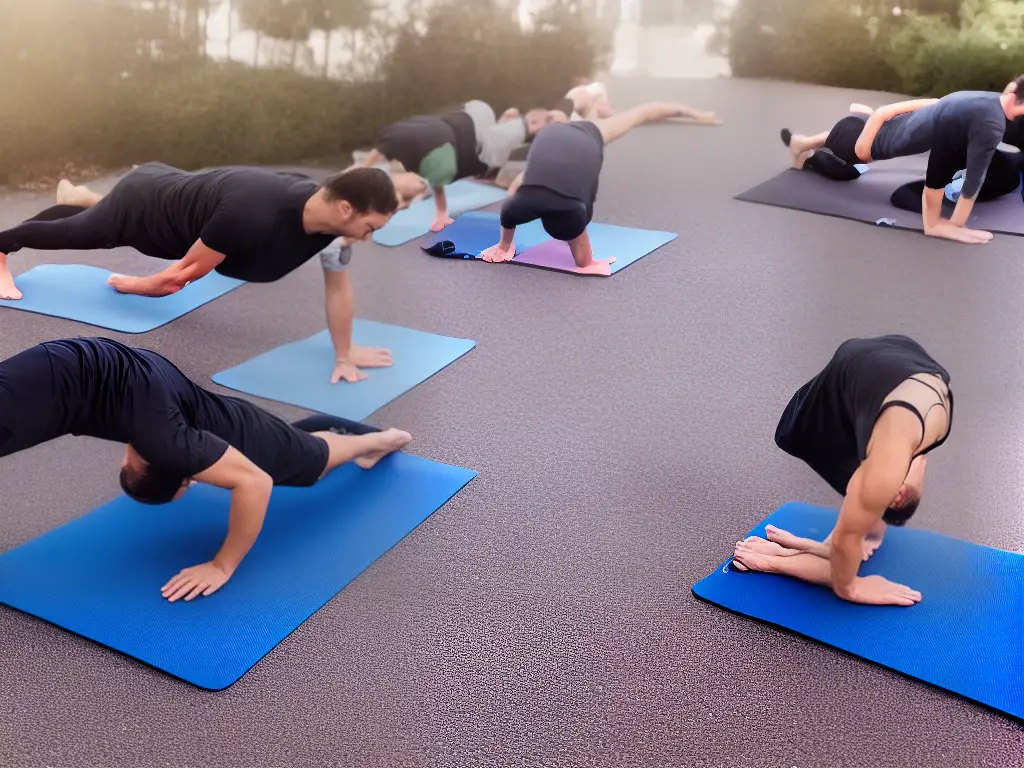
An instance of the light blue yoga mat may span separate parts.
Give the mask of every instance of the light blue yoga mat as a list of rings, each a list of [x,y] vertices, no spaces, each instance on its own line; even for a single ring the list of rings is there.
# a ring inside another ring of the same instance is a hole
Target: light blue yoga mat
[[[373,235],[373,241],[381,245],[392,247],[401,245],[429,233],[435,215],[434,202],[432,198],[414,202],[408,209],[397,212],[387,224]],[[457,218],[469,211],[485,207],[502,200],[506,197],[506,190],[492,185],[465,180],[460,180],[445,188],[450,217]]]
[[[169,296],[157,298],[121,294],[105,283],[113,272],[88,265],[44,264],[35,267],[17,276],[14,281],[24,296],[18,301],[0,300],[0,306],[78,321],[102,328],[128,333],[144,333],[158,328],[243,285],[242,281],[211,273]]]
[[[433,234],[421,243],[421,249],[437,257],[475,259],[485,249],[497,243],[500,238],[500,215],[488,212],[467,213],[439,233]],[[616,273],[678,237],[676,233],[638,229],[602,223],[592,223],[587,227],[596,259],[616,258],[611,267],[611,274]],[[516,228],[515,241],[517,256],[510,263],[568,272],[573,272],[576,267],[567,244],[553,239],[545,232],[540,221],[536,220]]]
[[[385,347],[392,352],[393,367],[366,370],[370,377],[360,382],[331,384],[329,380],[334,367],[334,351],[327,331],[278,347],[212,377],[217,384],[252,395],[344,418],[360,421],[435,374],[471,350],[476,344],[472,340],[453,338],[382,323],[356,319],[353,328],[353,343],[360,346]]]
[[[921,530],[890,527],[878,552],[860,568],[861,575],[878,574],[922,592],[923,601],[911,607],[853,605],[836,597],[831,590],[779,575],[737,571],[729,560],[692,588],[695,596],[739,614],[773,624],[1018,718],[1024,718],[1024,556]],[[784,505],[750,533],[766,539],[765,526],[771,524],[803,537],[824,540],[836,522],[837,511],[795,502]]]
[[[221,690],[231,685],[323,605],[465,486],[477,473],[398,452],[367,472],[351,464],[341,466],[310,488],[275,488],[260,538],[228,583],[211,597],[167,603],[159,589],[182,569],[211,560],[226,535],[230,493],[221,489],[197,484],[181,500],[157,508],[144,506],[122,496],[61,527],[0,556],[0,602],[57,625],[207,690]],[[47,665],[44,654],[37,663]]]

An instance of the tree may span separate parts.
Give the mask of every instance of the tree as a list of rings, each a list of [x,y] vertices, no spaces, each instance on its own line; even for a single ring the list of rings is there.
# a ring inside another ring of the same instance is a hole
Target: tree
[[[322,73],[325,78],[329,76],[330,54],[334,31],[341,28],[350,29],[352,37],[352,57],[356,56],[356,44],[358,32],[371,24],[374,13],[377,7],[372,0],[302,0],[306,13],[306,18],[312,29],[321,30],[324,34],[323,67]]]

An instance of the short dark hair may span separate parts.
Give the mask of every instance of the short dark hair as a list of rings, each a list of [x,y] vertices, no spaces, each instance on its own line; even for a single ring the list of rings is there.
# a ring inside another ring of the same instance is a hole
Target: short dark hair
[[[1022,75],[1017,77],[1013,84],[1017,103],[1024,104],[1024,75]]]
[[[167,503],[173,500],[185,482],[185,478],[178,478],[168,474],[156,471],[152,467],[148,467],[143,473],[127,466],[123,466],[120,471],[119,479],[122,490],[132,499],[141,503],[156,505]]]
[[[907,502],[900,507],[890,506],[883,515],[883,521],[889,525],[898,526],[904,526],[914,515],[920,503],[920,498]]]
[[[356,212],[362,215],[370,213],[392,214],[398,209],[398,201],[396,189],[390,175],[382,169],[369,167],[355,167],[338,173],[324,181],[321,185],[329,201],[347,201]]]

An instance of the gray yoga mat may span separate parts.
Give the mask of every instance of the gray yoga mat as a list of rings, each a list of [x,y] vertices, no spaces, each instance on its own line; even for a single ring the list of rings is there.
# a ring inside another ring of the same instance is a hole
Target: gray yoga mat
[[[923,231],[921,215],[896,208],[890,202],[891,195],[900,185],[924,179],[924,170],[873,167],[854,181],[833,181],[814,172],[790,169],[735,197],[740,200],[856,220],[874,224],[885,218],[884,224],[902,229]],[[1019,189],[992,201],[977,203],[968,222],[968,227],[1003,234],[1024,235],[1024,200]],[[947,218],[953,209],[952,203],[945,201],[944,212]]]

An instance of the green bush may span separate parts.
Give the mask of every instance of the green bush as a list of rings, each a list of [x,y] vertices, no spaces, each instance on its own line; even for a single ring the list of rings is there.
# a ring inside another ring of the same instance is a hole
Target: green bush
[[[253,68],[243,64],[214,62],[202,56],[141,55],[143,32],[131,15],[104,27],[103,4],[90,0],[45,0],[19,24],[28,41],[0,53],[0,65],[15,75],[0,80],[0,103],[5,104],[5,119],[0,122],[0,183],[17,183],[55,174],[70,166],[114,168],[155,160],[186,168],[242,163],[285,164],[337,155],[368,144],[385,123],[411,114],[434,111],[454,103],[482,97],[500,111],[509,106],[550,105],[569,88],[574,78],[592,73],[601,54],[600,36],[576,13],[562,5],[553,6],[535,31],[523,31],[510,14],[477,2],[474,11],[455,3],[433,7],[387,33],[389,45],[380,58],[378,76],[366,81],[342,81],[302,75],[290,70]],[[104,30],[117,30],[116,39],[92,60],[79,40],[62,56],[56,29],[67,29],[68,16],[38,10],[63,3],[93,38],[91,46],[97,48]],[[20,29],[17,23],[6,35],[11,43]]]
[[[876,3],[872,14],[846,0],[826,0],[812,5],[800,0],[741,0],[724,30],[734,76],[762,77],[854,88],[893,91],[915,95],[941,95],[958,90],[1000,90],[1024,69],[1024,4],[1010,0],[967,0],[962,3],[943,0],[902,4],[902,13],[894,15],[890,6]]]

